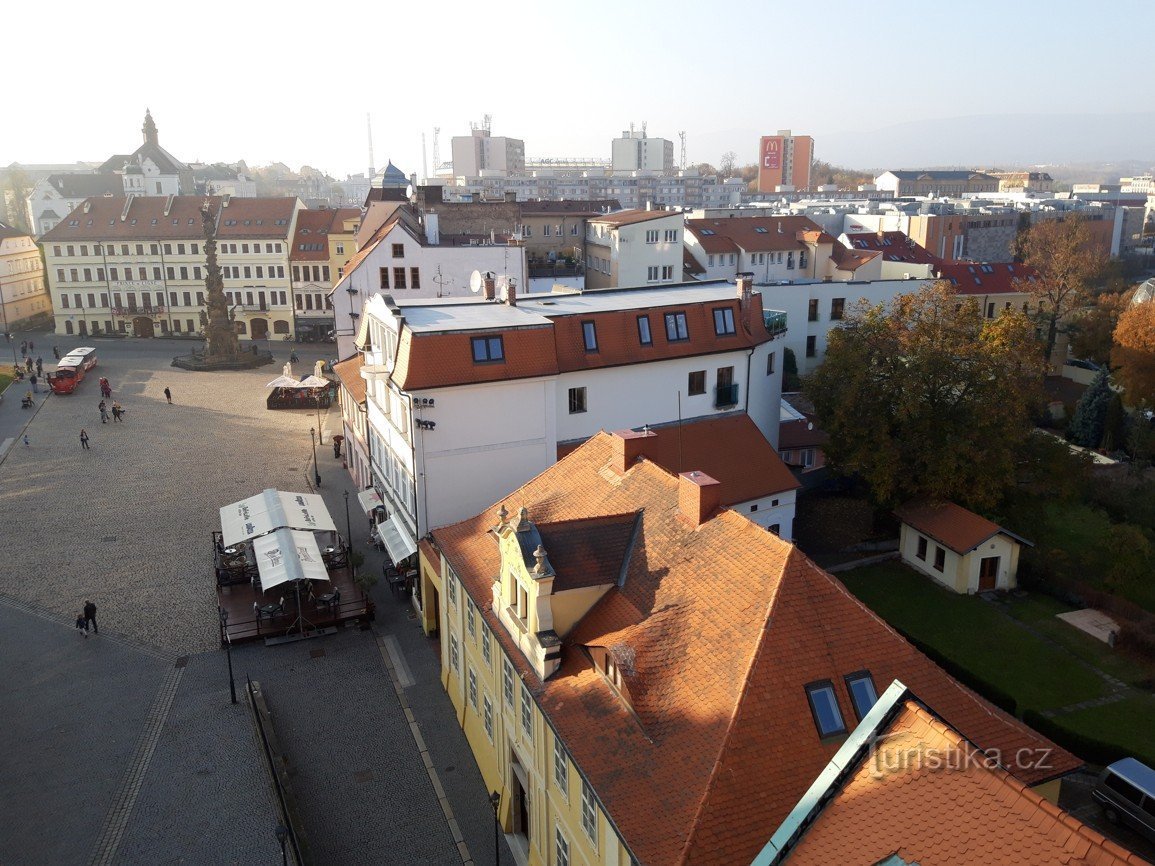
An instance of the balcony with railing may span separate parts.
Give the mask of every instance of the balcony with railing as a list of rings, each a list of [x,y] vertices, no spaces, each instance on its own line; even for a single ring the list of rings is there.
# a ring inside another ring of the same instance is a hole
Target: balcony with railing
[[[715,388],[715,408],[729,408],[738,404],[739,400],[739,385],[735,383],[736,384],[720,385]]]
[[[763,313],[764,325],[766,329],[771,335],[776,336],[786,333],[787,329],[787,313],[782,311],[764,310]]]

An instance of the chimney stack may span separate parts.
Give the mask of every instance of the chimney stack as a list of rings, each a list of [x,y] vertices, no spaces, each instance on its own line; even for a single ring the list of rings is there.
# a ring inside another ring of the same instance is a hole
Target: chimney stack
[[[495,280],[492,272],[486,272],[483,279],[483,296],[486,301],[493,301],[496,296]]]
[[[625,475],[638,459],[643,456],[649,441],[658,435],[647,428],[643,428],[640,432],[629,429],[614,431],[612,435],[612,469],[619,475]]]
[[[679,486],[678,493],[680,514],[694,527],[700,526],[709,519],[720,506],[721,485],[718,481],[700,471],[693,470],[679,474]]]
[[[737,298],[744,303],[748,302],[752,293],[753,281],[754,275],[750,272],[741,272],[736,275]]]
[[[508,279],[506,293],[506,303],[511,307],[516,307],[517,297],[516,285],[514,279]]]

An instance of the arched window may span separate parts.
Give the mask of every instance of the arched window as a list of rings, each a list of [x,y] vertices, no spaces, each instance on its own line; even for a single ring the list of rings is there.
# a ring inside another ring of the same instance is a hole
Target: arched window
[[[289,322],[282,320],[275,320],[273,323],[273,331],[277,334],[289,334]]]
[[[74,333],[73,323],[70,321],[65,321],[65,333],[69,335]]]
[[[247,330],[246,323],[242,321],[235,321],[236,330],[238,334],[244,334]]]

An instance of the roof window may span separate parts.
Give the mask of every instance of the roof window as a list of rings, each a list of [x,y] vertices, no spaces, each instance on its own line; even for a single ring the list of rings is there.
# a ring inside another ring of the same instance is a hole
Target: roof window
[[[714,231],[710,229],[700,229],[701,234],[705,236],[711,236],[716,235]]]
[[[878,697],[871,674],[867,671],[861,671],[846,676],[845,680],[858,720],[861,721],[877,701]]]
[[[754,228],[754,232],[762,234],[767,234],[769,230],[764,227],[759,226]]]
[[[805,688],[814,720],[821,738],[826,738],[846,733],[846,727],[835,694],[833,684],[827,680],[808,684]]]

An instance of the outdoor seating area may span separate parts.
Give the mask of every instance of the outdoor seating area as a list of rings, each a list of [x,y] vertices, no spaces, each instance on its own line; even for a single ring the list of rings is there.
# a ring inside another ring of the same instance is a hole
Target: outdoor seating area
[[[342,623],[368,616],[368,600],[353,580],[347,540],[339,535],[320,496],[267,490],[258,495],[221,509],[222,530],[211,533],[222,644],[259,640],[274,641],[314,636]]]
[[[328,409],[336,398],[336,384],[321,375],[320,363],[315,373],[298,380],[293,376],[291,363],[286,363],[283,369],[282,375],[268,383],[266,387],[272,389],[266,401],[267,408],[271,410],[296,409]]]

